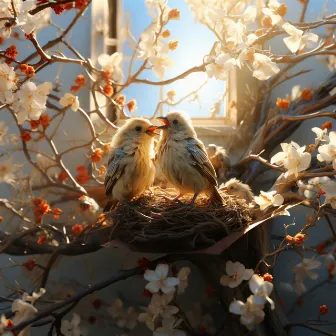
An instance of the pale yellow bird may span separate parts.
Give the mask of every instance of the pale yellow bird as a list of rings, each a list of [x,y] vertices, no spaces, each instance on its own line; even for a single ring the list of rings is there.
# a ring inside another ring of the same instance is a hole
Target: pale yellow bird
[[[230,160],[225,149],[223,147],[215,145],[216,144],[209,144],[206,148],[207,153],[212,164],[216,172],[219,182],[223,182],[227,181],[227,179],[226,175],[230,168]]]
[[[248,204],[252,202],[254,199],[254,195],[249,185],[245,184],[239,180],[235,178],[232,178],[224,184],[220,186],[220,190],[225,190],[228,194],[233,195],[240,199],[244,199]]]
[[[179,198],[185,194],[190,193],[194,194],[191,204],[193,204],[200,193],[204,193],[208,195],[216,202],[222,202],[222,199],[217,189],[217,182],[216,173],[208,157],[203,143],[198,138],[190,120],[180,112],[170,112],[164,117],[157,117],[165,124],[157,128],[162,130],[157,149],[157,158],[161,168],[170,183],[171,183],[179,190],[179,194],[175,199]]]
[[[114,203],[118,201],[126,203],[133,198],[138,196],[151,186],[153,182],[155,173],[155,168],[153,163],[154,155],[154,137],[157,127],[152,125],[148,120],[141,118],[132,118],[125,123],[117,132],[112,140],[107,172],[105,178],[105,186],[106,194],[111,199],[106,206],[104,211],[109,211]]]

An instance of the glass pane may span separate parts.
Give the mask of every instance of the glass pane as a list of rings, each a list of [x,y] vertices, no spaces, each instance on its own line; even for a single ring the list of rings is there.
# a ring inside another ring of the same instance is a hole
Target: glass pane
[[[203,25],[196,23],[193,16],[185,2],[180,0],[169,0],[168,4],[170,8],[179,8],[182,19],[170,21],[167,26],[171,33],[170,37],[166,40],[178,40],[179,44],[176,50],[169,52],[169,56],[172,58],[174,63],[172,67],[167,69],[164,80],[180,75],[185,71],[195,66],[202,65],[204,55],[209,53],[215,41],[215,37],[211,31]],[[194,73],[183,79],[168,85],[164,86],[161,93],[164,99],[166,96],[166,92],[172,89],[176,91],[175,102],[196,90],[204,84],[206,80],[207,82],[198,93],[198,97],[192,95],[176,106],[173,107],[165,105],[163,107],[163,113],[175,109],[187,111],[192,117],[209,117],[211,113],[216,117],[223,117],[225,114],[225,103],[223,96],[225,89],[225,81],[213,79],[208,79],[206,73]],[[138,108],[135,114],[145,116],[152,116],[160,99],[160,86],[155,86],[143,84],[133,84],[123,91],[128,99],[136,99]],[[138,40],[142,32],[149,26],[152,21],[152,17],[148,14],[148,10],[143,0],[123,0],[124,18],[124,24],[129,16],[130,22],[130,29],[134,37]],[[123,52],[126,58],[124,65],[125,76],[128,72],[130,58],[133,52],[130,43],[126,42],[123,46]],[[159,78],[150,70],[146,70],[138,77],[140,78],[158,82]],[[140,67],[143,61],[135,58],[133,69],[133,73]],[[213,108],[216,102],[223,101],[223,104],[217,104],[215,109]]]

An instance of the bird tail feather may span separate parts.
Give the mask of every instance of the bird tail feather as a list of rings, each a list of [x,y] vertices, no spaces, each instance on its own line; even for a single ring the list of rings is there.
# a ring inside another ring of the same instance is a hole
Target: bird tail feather
[[[118,203],[118,201],[116,200],[108,200],[108,201],[105,207],[104,208],[103,212],[108,212],[114,209]]]
[[[213,189],[212,198],[211,196],[212,202],[213,200],[216,204],[217,203],[223,204],[223,199],[218,190],[215,186]]]

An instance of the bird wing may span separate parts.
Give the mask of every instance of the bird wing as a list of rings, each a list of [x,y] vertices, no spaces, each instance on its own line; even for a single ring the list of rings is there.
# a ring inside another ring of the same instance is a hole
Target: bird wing
[[[217,186],[217,182],[216,173],[206,153],[203,144],[198,140],[193,138],[190,138],[186,139],[188,152],[190,153],[193,161],[193,165],[205,176],[206,176],[211,183],[212,184],[216,186]]]
[[[124,172],[125,165],[122,164],[122,160],[127,154],[122,150],[124,149],[118,149],[113,153],[112,153],[108,161],[108,167],[104,182],[106,194],[107,196],[112,194],[112,191],[113,187],[117,181],[122,175]]]

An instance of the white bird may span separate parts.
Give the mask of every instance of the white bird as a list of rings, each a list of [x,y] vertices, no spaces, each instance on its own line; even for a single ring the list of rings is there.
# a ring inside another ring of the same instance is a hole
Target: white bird
[[[249,185],[245,184],[237,179],[236,178],[232,178],[224,184],[220,186],[220,190],[225,190],[228,194],[233,195],[240,199],[244,199],[246,202],[248,204],[254,201],[254,195]]]
[[[195,131],[190,121],[180,112],[170,112],[164,117],[157,117],[165,124],[157,128],[162,130],[157,149],[157,158],[161,168],[170,183],[172,183],[179,191],[179,195],[174,199],[177,199],[187,193],[193,193],[194,195],[191,204],[193,204],[200,193],[205,193],[211,197],[214,201],[222,202],[222,199],[217,189],[217,184],[216,173],[208,157],[203,143],[198,139]]]
[[[138,196],[151,186],[153,182],[155,173],[155,168],[153,163],[154,155],[154,138],[157,127],[152,125],[148,120],[141,118],[132,118],[125,123],[117,132],[112,140],[107,172],[105,178],[105,185],[106,195],[110,197],[111,201],[106,206],[104,211],[108,211],[115,202],[118,201],[126,203],[133,198]]]

